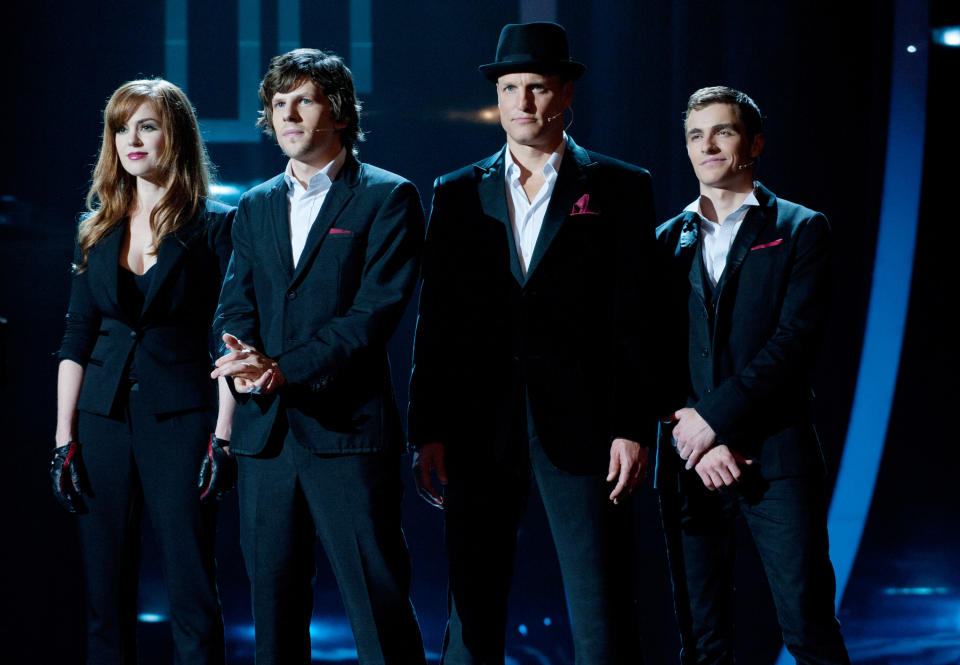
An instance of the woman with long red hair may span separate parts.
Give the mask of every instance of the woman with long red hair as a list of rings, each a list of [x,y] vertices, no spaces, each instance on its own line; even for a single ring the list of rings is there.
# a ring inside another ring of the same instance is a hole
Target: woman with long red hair
[[[55,497],[77,516],[87,589],[87,663],[136,663],[136,606],[142,510],[146,508],[159,548],[169,601],[176,664],[220,665],[224,659],[223,623],[215,580],[214,541],[216,499],[231,487],[236,474],[228,450],[234,401],[225,386],[210,381],[210,326],[231,252],[230,233],[235,209],[209,200],[210,166],[192,106],[182,90],[165,80],[128,81],[112,94],[104,112],[103,141],[87,198],[88,212],[79,227],[66,329],[60,351],[56,440],[52,473]]]

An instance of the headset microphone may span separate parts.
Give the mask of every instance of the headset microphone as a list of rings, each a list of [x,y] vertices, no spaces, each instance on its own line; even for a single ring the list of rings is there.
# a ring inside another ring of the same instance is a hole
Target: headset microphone
[[[738,166],[738,170],[743,170],[751,166],[756,162],[751,161],[751,162],[744,164],[742,164]]]
[[[547,122],[551,122],[564,115],[564,110],[563,110],[558,113],[552,116],[548,116],[546,119]]]

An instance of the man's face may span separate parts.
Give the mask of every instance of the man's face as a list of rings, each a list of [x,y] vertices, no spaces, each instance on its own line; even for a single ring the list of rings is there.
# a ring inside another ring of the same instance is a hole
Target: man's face
[[[558,142],[563,130],[563,112],[572,102],[573,82],[562,83],[558,76],[531,73],[509,73],[500,77],[497,82],[498,104],[501,122],[510,142],[526,146],[550,148]]]
[[[345,127],[346,123],[333,121],[330,102],[321,89],[314,81],[308,79],[292,90],[285,93],[275,93],[272,100],[272,122],[274,133],[281,148],[289,158],[306,163],[318,162],[320,168],[330,161],[339,153],[341,146],[339,131]]]
[[[758,134],[751,140],[747,138],[746,129],[733,104],[717,103],[690,112],[686,121],[686,143],[688,155],[701,185],[722,189],[739,189],[752,185],[752,171],[750,167],[762,150],[763,136]]]

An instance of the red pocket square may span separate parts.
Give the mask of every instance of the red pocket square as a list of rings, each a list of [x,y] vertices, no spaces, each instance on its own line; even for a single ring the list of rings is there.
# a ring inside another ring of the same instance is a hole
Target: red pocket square
[[[596,215],[600,212],[589,209],[589,204],[590,194],[585,194],[575,202],[570,213],[571,216],[580,215]]]
[[[330,234],[353,234],[354,232],[350,230],[333,227],[327,232]]]
[[[756,246],[750,248],[750,251],[754,251],[779,245],[783,242],[783,238],[779,238],[775,240],[767,243],[760,244]]]

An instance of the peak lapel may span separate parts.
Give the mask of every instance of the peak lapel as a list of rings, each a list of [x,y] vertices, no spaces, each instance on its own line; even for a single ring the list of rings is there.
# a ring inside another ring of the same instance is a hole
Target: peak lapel
[[[564,221],[572,210],[574,203],[587,191],[587,181],[595,163],[591,161],[586,151],[569,139],[565,155],[561,162],[561,166],[534,249],[526,277],[528,281],[561,228]]]
[[[292,248],[290,239],[287,187],[283,174],[281,174],[265,198],[264,203],[266,208],[265,213],[274,238],[274,246],[277,253],[277,259],[289,278],[293,273]]]
[[[91,293],[106,293],[109,301],[118,312],[120,311],[118,301],[119,257],[122,243],[128,222],[125,218],[88,253],[88,269],[91,283]]]
[[[141,321],[145,318],[149,309],[163,285],[175,271],[185,253],[185,243],[189,242],[191,233],[189,230],[185,232],[182,231],[168,236],[162,241],[158,251],[157,263],[151,268],[153,272],[141,312]]]
[[[482,209],[485,215],[499,221],[503,224],[510,255],[509,258],[511,274],[519,284],[523,284],[524,280],[508,209],[506,197],[505,172],[504,149],[491,159],[487,163],[476,167],[482,172],[477,187]]]
[[[724,270],[718,285],[718,292],[721,292],[725,285],[735,277],[755,240],[766,223],[766,213],[762,205],[751,207],[747,213],[730,250]]]
[[[354,194],[353,189],[360,181],[362,166],[349,154],[336,179],[332,184],[310,229],[302,252],[296,266],[292,272],[292,281],[296,281],[311,264],[314,256],[336,220]],[[289,230],[286,235],[288,247],[290,243]],[[288,253],[292,264],[292,248]]]
[[[705,295],[701,269],[702,261],[700,257],[700,241],[699,228],[700,222],[698,214],[693,212],[687,212],[682,225],[681,232],[675,252],[677,259],[682,261],[681,265],[687,266],[688,278],[692,289],[703,303],[707,302]]]

